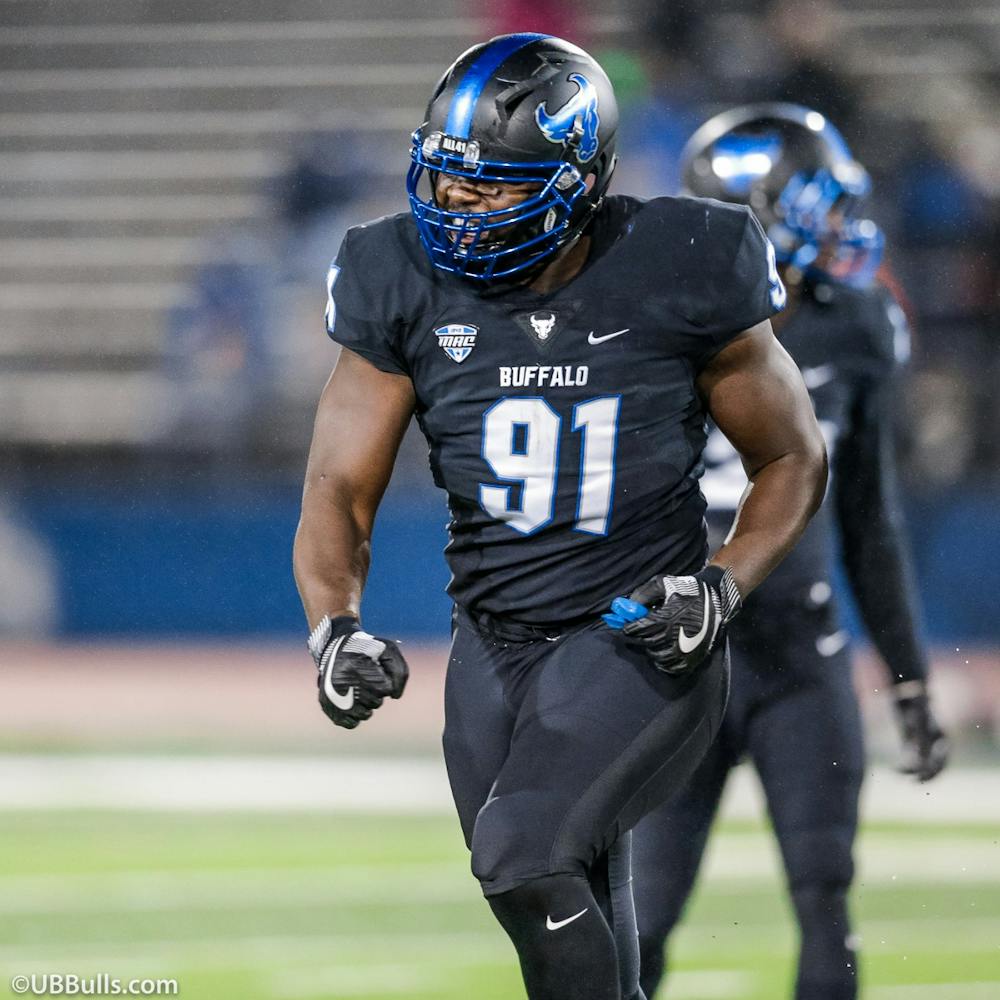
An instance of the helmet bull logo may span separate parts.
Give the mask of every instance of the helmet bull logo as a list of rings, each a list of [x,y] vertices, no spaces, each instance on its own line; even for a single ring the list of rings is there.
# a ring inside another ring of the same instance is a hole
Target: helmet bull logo
[[[598,113],[598,94],[592,83],[581,74],[573,73],[568,78],[580,88],[575,95],[553,114],[548,112],[547,103],[539,104],[535,111],[535,120],[547,141],[562,144],[575,137],[577,145],[577,157],[582,164],[593,159],[599,149],[598,136],[600,121]]]

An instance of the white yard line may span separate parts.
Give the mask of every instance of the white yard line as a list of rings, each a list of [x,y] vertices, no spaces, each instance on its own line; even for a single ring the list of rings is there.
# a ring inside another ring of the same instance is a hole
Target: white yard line
[[[930,826],[917,838],[884,834],[876,830],[861,834],[855,852],[858,870],[855,883],[858,887],[896,884],[951,885],[1000,884],[1000,843],[985,830],[982,836],[935,836]],[[781,871],[776,842],[770,835],[721,833],[710,840],[705,868],[707,877],[730,883],[731,892],[739,892],[746,883],[779,876]]]
[[[160,870],[78,874],[0,875],[0,914],[173,911],[260,907],[268,909],[334,905],[395,906],[419,903],[431,905],[464,902],[478,893],[466,861],[309,868],[177,871]],[[946,837],[899,843],[875,834],[861,838],[858,850],[861,874],[857,882],[857,890],[910,886],[967,886],[971,893],[977,885],[1000,885],[1000,848],[985,839]],[[735,894],[782,879],[770,839],[764,835],[722,835],[714,839],[704,875],[717,892]],[[966,919],[978,922],[977,914],[971,909]],[[331,829],[330,844],[336,845],[336,829]],[[912,921],[927,926],[919,913]]]
[[[316,996],[344,997],[393,994],[427,993],[446,984],[445,971],[435,973],[422,967],[399,964],[379,964],[367,966],[329,966],[328,968],[272,977],[268,995],[282,1000]]]
[[[410,759],[274,756],[143,756],[112,754],[1,754],[0,759],[0,809],[136,809],[140,810],[401,813],[451,813],[453,807],[443,763],[436,759]],[[873,821],[982,824],[1000,829],[1000,771],[987,769],[950,770],[932,784],[920,785],[882,768],[870,771],[864,792],[864,816]],[[744,766],[735,771],[724,801],[723,816],[733,819],[754,818],[762,813],[760,789],[750,769]]]
[[[961,933],[956,935],[954,919],[929,918],[921,911],[908,917],[876,921],[858,921],[861,954],[914,955],[939,948],[942,941],[946,941],[948,954],[995,954],[1000,934],[1000,918],[992,916],[984,918],[962,917]],[[772,912],[758,922],[743,921],[736,923],[729,921],[687,927],[683,924],[678,933],[683,944],[677,946],[689,958],[703,958],[708,961],[723,950],[731,957],[755,952],[774,945],[776,934],[788,934],[790,942],[795,935],[790,916]]]
[[[867,992],[868,1000],[996,1000],[1000,995],[1000,980],[974,982],[940,983],[921,985],[907,985],[872,987]]]
[[[180,872],[74,875],[0,878],[0,914],[98,912],[223,910],[234,908],[280,909],[313,906],[335,909],[343,905],[392,907],[421,903],[429,905],[465,902],[476,898],[479,890],[471,874],[456,865],[429,864],[417,867],[394,864],[378,869],[365,866],[341,871],[328,869],[194,873]]]
[[[426,969],[399,964],[372,967],[341,965],[273,977],[271,994],[278,998],[292,998],[313,996],[360,996],[375,993],[403,994],[417,992],[428,992],[447,983],[448,979],[430,974]],[[754,981],[750,974],[735,971],[706,969],[694,971],[676,971],[671,974],[670,993],[672,1000],[728,1000],[746,995]],[[468,964],[483,965],[482,959],[457,953],[449,958],[449,968]],[[513,950],[502,958],[497,955],[497,964],[513,965]]]
[[[22,972],[50,964],[54,959],[73,964],[75,971],[135,969],[150,968],[149,962],[170,961],[174,968],[199,969],[230,968],[235,963],[249,967],[264,967],[313,959],[320,953],[331,964],[356,964],[358,954],[382,955],[390,941],[396,961],[426,961],[428,956],[440,957],[443,964],[450,963],[460,954],[466,962],[479,962],[512,958],[511,945],[498,926],[495,931],[457,931],[453,929],[431,932],[301,933],[284,935],[206,936],[115,942],[51,941],[48,945],[36,942],[0,946],[0,970]]]
[[[415,930],[303,933],[285,935],[209,936],[143,939],[121,942],[51,940],[47,945],[35,942],[0,947],[0,972],[42,968],[56,959],[71,963],[80,972],[113,968],[117,973],[166,967],[164,963],[196,969],[229,968],[234,962],[254,967],[314,960],[317,956],[334,965],[357,963],[358,954],[380,954],[390,947],[397,961],[420,960],[439,955],[450,965],[458,961],[474,965],[511,958],[510,944],[499,928],[495,931],[461,931],[447,928],[433,933]],[[703,956],[708,965],[722,947],[735,955],[774,945],[775,922],[735,926],[730,922],[681,929],[682,941],[678,946],[691,961]],[[863,954],[913,954],[940,943],[942,936],[954,932],[954,922],[929,921],[925,930],[917,917],[911,921],[897,921],[861,926]],[[994,950],[1000,921],[994,919],[970,924],[967,941],[949,940],[948,954],[980,954]],[[893,947],[886,928],[898,925],[899,942]],[[885,945],[875,938],[877,932],[886,932]],[[950,995],[942,994],[934,1000],[952,1000]]]
[[[0,808],[35,809],[118,809],[216,811],[234,810],[423,813],[441,813],[453,809],[443,765],[435,761],[410,761],[308,757],[168,757],[61,755],[0,756]]]
[[[669,997],[673,1000],[726,1000],[745,996],[752,991],[755,977],[748,973],[734,971],[705,969],[706,970],[677,970],[670,973]]]

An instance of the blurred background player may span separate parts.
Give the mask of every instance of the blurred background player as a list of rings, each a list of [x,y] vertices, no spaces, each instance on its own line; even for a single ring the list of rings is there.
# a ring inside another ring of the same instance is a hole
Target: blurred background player
[[[788,292],[787,309],[773,321],[778,338],[800,366],[824,433],[834,472],[828,498],[791,555],[750,599],[729,630],[734,669],[730,702],[720,736],[683,792],[644,820],[636,831],[636,895],[642,950],[642,984],[651,998],[664,972],[664,943],[679,919],[691,889],[729,771],[749,756],[762,782],[802,936],[795,1000],[852,1000],[856,995],[857,968],[847,909],[864,758],[860,717],[852,682],[848,640],[833,597],[834,554],[838,532],[843,563],[867,631],[886,664],[904,748],[903,770],[926,782],[944,768],[949,746],[929,707],[927,658],[918,631],[915,595],[895,485],[892,390],[896,371],[909,355],[909,336],[903,311],[877,276],[883,238],[874,223],[855,214],[871,184],[841,136],[822,114],[794,104],[766,103],[740,107],[713,117],[690,138],[683,160],[685,188],[693,194],[752,206],[773,241]],[[710,532],[721,540],[736,521],[747,480],[739,457],[716,428],[705,451],[706,472],[701,485],[708,501]]]

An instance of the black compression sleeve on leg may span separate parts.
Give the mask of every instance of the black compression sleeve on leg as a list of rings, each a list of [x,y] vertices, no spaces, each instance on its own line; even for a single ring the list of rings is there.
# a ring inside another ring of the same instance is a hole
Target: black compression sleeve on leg
[[[612,917],[612,929],[617,948],[621,988],[623,1000],[646,1000],[639,982],[640,966],[639,942],[635,907],[632,890],[631,831],[626,831],[608,851],[608,872]]]
[[[857,1000],[857,958],[851,937],[845,890],[838,886],[814,885],[792,889],[792,897],[801,930],[801,946],[795,1000]]]
[[[593,894],[612,931],[617,951],[620,987],[623,1000],[647,1000],[639,985],[639,943],[635,909],[632,893],[631,852],[631,832],[627,832],[591,866],[588,880]]]
[[[588,881],[591,891],[609,926],[613,931],[614,921],[608,872],[608,854],[604,852],[594,863],[591,867],[588,874]]]
[[[493,912],[511,939],[517,952],[529,1000],[621,1000],[616,946],[611,930],[585,878],[573,875],[552,875],[536,879],[507,892],[487,898]]]

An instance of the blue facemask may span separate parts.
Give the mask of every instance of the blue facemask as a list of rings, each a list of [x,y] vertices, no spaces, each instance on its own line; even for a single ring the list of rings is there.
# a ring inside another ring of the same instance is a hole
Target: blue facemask
[[[480,159],[476,141],[456,141],[437,133],[424,138],[418,129],[413,136],[406,191],[421,241],[435,268],[466,277],[484,280],[498,279],[527,269],[554,253],[573,233],[574,209],[586,186],[578,169],[562,160],[527,163],[507,163]],[[539,185],[538,190],[513,208],[484,212],[445,211],[434,199],[434,180],[438,174],[494,183],[530,183]],[[430,194],[421,198],[418,188],[425,173]]]
[[[768,234],[775,246],[777,260],[796,268],[803,273],[825,277],[855,287],[865,287],[871,284],[881,261],[884,245],[884,236],[873,221],[854,217],[851,210],[870,190],[870,181],[863,171],[853,178],[837,180],[830,171],[823,169],[811,174],[800,172],[791,178],[779,197],[777,208],[781,221],[771,226]],[[821,268],[815,263],[825,249],[830,251]],[[837,224],[831,223],[831,213],[835,208],[841,219]]]

